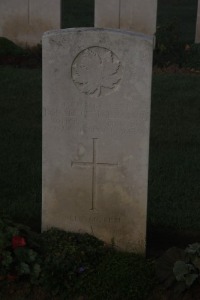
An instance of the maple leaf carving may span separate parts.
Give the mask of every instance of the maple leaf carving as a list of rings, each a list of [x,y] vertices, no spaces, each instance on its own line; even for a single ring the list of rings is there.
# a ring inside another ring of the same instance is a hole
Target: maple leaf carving
[[[114,62],[112,53],[110,51],[104,54],[103,60],[102,67],[103,65],[102,80],[102,86],[105,87],[112,89],[116,83],[120,81],[120,75],[118,71],[120,66],[120,62]]]
[[[80,91],[86,94],[91,95],[100,96],[105,88],[106,90],[105,94],[108,94],[108,89],[112,91],[121,80],[121,66],[120,62],[114,54],[109,50],[104,48],[98,47],[91,47],[81,52],[75,60],[72,67],[72,75],[74,82]]]

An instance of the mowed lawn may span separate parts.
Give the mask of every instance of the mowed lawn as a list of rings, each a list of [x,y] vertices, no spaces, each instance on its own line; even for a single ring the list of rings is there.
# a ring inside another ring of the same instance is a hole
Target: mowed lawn
[[[151,115],[150,163],[149,166],[149,220],[151,225],[180,229],[187,229],[200,230],[200,186],[199,182],[200,176],[200,103],[199,99],[200,91],[200,76],[181,74],[178,75],[168,74],[153,76],[152,108]]]
[[[185,42],[194,42],[196,24],[197,12],[197,6],[198,0],[158,0],[158,4],[157,23],[158,26],[165,26],[174,23],[177,31],[180,35],[180,39]]]
[[[200,76],[187,74],[162,74],[153,76],[151,124],[149,179],[148,226],[178,229],[187,229],[200,230],[200,186],[199,182],[200,172],[200,104],[199,98],[200,92]],[[0,87],[1,91],[0,100],[0,137],[1,141],[0,154],[0,173],[1,191],[0,214],[7,214],[15,220],[29,225],[36,230],[40,230],[41,216],[41,160],[42,142],[41,127],[42,101],[41,92],[42,86],[40,69],[20,69],[8,67],[0,68]]]
[[[36,229],[40,229],[41,193],[41,153],[42,149],[41,144],[41,106],[42,108],[41,95],[42,86],[41,77],[41,69],[20,69],[8,67],[4,68],[0,68],[0,88],[1,92],[0,97],[0,178],[1,197],[0,206],[0,215],[7,214],[12,217],[17,221],[31,225]]]

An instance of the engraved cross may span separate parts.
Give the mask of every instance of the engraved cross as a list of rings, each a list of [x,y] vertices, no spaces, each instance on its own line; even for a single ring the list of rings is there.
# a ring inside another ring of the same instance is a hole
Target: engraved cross
[[[107,163],[103,163],[97,162],[97,138],[93,138],[93,157],[92,162],[78,162],[80,161],[71,162],[71,166],[86,166],[92,167],[92,201],[91,210],[94,210],[97,197],[97,167],[111,167],[118,166],[118,164]]]

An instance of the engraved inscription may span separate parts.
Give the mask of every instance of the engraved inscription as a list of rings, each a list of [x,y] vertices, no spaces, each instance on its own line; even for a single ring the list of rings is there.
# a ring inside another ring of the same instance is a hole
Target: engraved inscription
[[[139,111],[132,109],[125,111],[124,107],[115,105],[117,106],[112,109],[104,110],[99,111],[97,107],[90,108],[86,111],[82,111],[71,108],[67,108],[62,110],[62,112],[48,108],[43,107],[43,115],[49,118],[51,122],[57,129],[58,126],[60,131],[64,130],[76,132],[80,132],[84,131],[93,136],[99,136],[102,132],[106,132],[107,135],[113,136],[116,132],[118,136],[130,136],[134,134],[139,130],[144,135],[148,127],[149,121],[149,117],[144,109]],[[88,122],[83,128],[83,124],[85,119],[85,115],[87,115],[87,120],[95,120],[95,124],[92,122]]]
[[[92,136],[96,136],[100,137],[102,132],[106,132],[107,135],[111,135],[116,134],[119,136],[130,136],[138,132],[138,129],[143,135],[148,131],[149,117],[146,111],[141,109],[140,111],[133,109],[133,108],[126,111],[124,107],[116,104],[116,107],[113,107],[113,109],[98,109],[96,106],[92,107],[90,106],[87,110],[83,111],[77,109],[72,107],[68,108],[69,107],[64,108],[61,112],[57,109],[43,108],[43,115],[47,117],[51,120],[51,124],[56,128],[59,128],[60,131],[68,130],[70,135],[73,131],[76,135],[79,132],[86,132]],[[85,116],[87,116],[88,123],[84,125]],[[94,102],[90,104],[94,104],[98,102]],[[95,119],[95,123],[91,121]]]
[[[103,223],[113,224],[111,223],[117,224],[121,223],[121,218],[119,217],[114,217],[116,216],[110,217],[94,216],[95,217],[81,216],[67,216],[69,217],[65,217],[71,222],[87,222],[100,224]]]
[[[97,196],[97,192],[96,188],[97,184],[97,167],[100,166],[105,167],[109,167],[118,166],[118,164],[106,163],[98,163],[97,160],[97,138],[93,138],[93,158],[92,162],[77,162],[79,161],[73,162],[72,160],[71,165],[72,166],[77,165],[79,166],[92,167],[92,199],[91,210],[94,210]]]
[[[108,49],[100,47],[90,47],[80,52],[73,62],[72,67],[72,78],[75,85],[81,92],[94,97],[104,96],[116,91],[119,87],[122,76],[122,67],[120,61],[114,53]]]

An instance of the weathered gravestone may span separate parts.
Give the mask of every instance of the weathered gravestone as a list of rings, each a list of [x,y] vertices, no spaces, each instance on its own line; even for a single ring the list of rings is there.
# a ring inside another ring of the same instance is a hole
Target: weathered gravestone
[[[152,61],[152,37],[116,30],[90,29],[85,28],[56,31],[46,33],[43,38],[43,228],[56,227],[75,232],[86,232],[92,234],[108,243],[114,242],[120,248],[130,251],[135,249],[139,252],[145,252],[148,165],[149,131]]]
[[[110,28],[118,28],[136,31],[151,35],[155,34],[156,30],[157,5],[157,0],[95,0],[95,27]]]
[[[196,28],[196,32],[195,41],[196,43],[200,43],[200,0],[198,0],[197,16]]]
[[[11,40],[17,44],[24,46],[32,46],[36,45],[41,42],[42,36],[45,31],[52,29],[59,29],[61,21],[61,0],[0,0],[0,36],[5,37]]]

